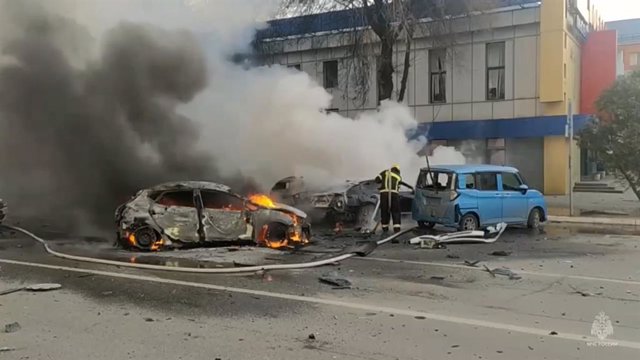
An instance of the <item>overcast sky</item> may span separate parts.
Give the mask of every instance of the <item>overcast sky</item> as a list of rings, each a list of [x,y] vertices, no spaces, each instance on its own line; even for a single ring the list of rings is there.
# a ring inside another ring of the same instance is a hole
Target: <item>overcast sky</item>
[[[640,0],[591,0],[600,11],[605,21],[610,21],[635,18],[640,18]]]

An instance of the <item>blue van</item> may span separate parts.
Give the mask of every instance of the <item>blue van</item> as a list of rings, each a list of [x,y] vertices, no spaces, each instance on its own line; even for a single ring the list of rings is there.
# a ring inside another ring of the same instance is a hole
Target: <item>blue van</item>
[[[422,228],[431,228],[437,224],[464,230],[474,230],[501,223],[526,225],[531,228],[538,228],[542,222],[546,221],[547,211],[545,200],[541,192],[529,188],[516,168],[503,166],[485,165],[452,165],[450,166],[439,166],[421,169],[415,189],[415,196],[412,206],[412,216]]]

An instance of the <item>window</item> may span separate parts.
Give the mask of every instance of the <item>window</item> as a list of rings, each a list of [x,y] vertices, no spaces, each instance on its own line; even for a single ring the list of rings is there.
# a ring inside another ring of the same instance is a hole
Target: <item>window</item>
[[[244,201],[237,197],[227,193],[215,191],[201,191],[202,204],[205,209],[211,209],[234,210],[239,211],[244,208]]]
[[[288,65],[288,68],[292,68],[297,70],[300,71],[301,69],[301,65],[299,64],[294,64],[292,65]]]
[[[338,63],[335,59],[331,61],[327,61],[323,62],[324,88],[328,89],[338,87]]]
[[[453,177],[453,173],[431,171],[433,172],[426,171],[422,171],[419,176],[418,181],[418,188],[425,189],[439,190],[443,190],[450,189],[452,183]]]
[[[640,58],[640,53],[631,53],[630,56],[629,65],[632,66],[637,66],[639,62]]]
[[[477,186],[478,190],[489,191],[495,191],[498,189],[497,184],[497,174],[493,173],[477,173],[476,178]]]
[[[157,204],[169,207],[175,206],[178,207],[194,207],[193,194],[194,193],[190,190],[186,191],[181,191],[165,192],[158,198],[156,202]]]
[[[487,156],[489,164],[498,165],[504,165],[506,162],[506,155],[505,138],[495,138],[493,139],[487,139]]]
[[[438,50],[431,50],[429,53],[430,81],[430,99],[431,103],[446,103],[446,67],[445,63],[446,57],[446,49],[440,49]]]
[[[465,176],[464,174],[465,185],[465,189],[476,189],[476,187],[475,176],[472,174],[466,174]]]
[[[505,99],[505,42],[499,42],[497,43],[490,43],[486,45],[487,80],[487,100],[501,100]]]
[[[503,172],[502,174],[503,190],[508,191],[519,191],[519,188],[522,183],[521,182],[519,178],[516,173],[511,173]]]

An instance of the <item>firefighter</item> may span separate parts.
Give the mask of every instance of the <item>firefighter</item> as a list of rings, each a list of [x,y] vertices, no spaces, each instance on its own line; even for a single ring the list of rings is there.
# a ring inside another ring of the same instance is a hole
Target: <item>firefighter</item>
[[[405,186],[413,191],[413,187],[403,182],[400,173],[400,167],[397,165],[393,165],[390,169],[382,171],[376,178],[376,182],[380,184],[379,190],[380,194],[381,222],[383,234],[384,233],[388,232],[390,221],[392,217],[394,232],[399,232],[401,228],[401,215],[399,190],[400,186]]]

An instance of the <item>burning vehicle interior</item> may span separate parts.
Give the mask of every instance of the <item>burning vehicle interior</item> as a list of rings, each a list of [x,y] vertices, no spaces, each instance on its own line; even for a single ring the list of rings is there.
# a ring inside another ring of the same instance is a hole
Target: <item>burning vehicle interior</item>
[[[371,225],[372,220],[377,216],[379,204],[379,185],[374,180],[354,181],[347,180],[342,184],[317,192],[311,192],[306,189],[302,178],[290,177],[278,181],[272,188],[271,196],[276,197],[288,204],[299,206],[310,212],[314,217],[318,217],[330,223],[352,223],[357,230]],[[401,213],[411,213],[413,194],[409,191],[401,191]]]
[[[175,182],[163,184],[140,191],[127,202],[118,207],[115,213],[118,244],[127,249],[149,250],[153,251],[165,248],[178,248],[205,245],[220,245],[232,242],[247,242],[272,248],[280,248],[308,244],[311,235],[306,213],[293,207],[273,202],[267,195],[255,195],[245,198],[231,192],[230,188],[224,185],[206,182]]]

